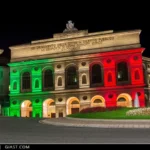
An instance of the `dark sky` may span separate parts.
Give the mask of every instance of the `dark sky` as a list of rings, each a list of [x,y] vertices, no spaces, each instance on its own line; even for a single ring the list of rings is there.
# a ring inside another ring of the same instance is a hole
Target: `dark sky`
[[[148,25],[150,20],[148,15],[141,13],[143,10],[140,9],[140,14],[138,8],[136,8],[136,11],[133,10],[129,12],[126,8],[126,12],[122,11],[121,10],[114,13],[100,10],[100,9],[95,12],[96,11],[88,10],[84,11],[84,10],[79,13],[77,13],[77,9],[74,14],[69,14],[72,13],[68,11],[68,13],[62,14],[60,10],[59,13],[55,14],[51,14],[51,12],[44,12],[39,14],[41,15],[35,14],[31,14],[21,15],[21,17],[17,14],[9,17],[7,20],[1,20],[0,27],[0,48],[3,48],[5,51],[3,55],[9,57],[9,51],[8,47],[13,45],[17,45],[27,43],[31,41],[32,40],[36,40],[40,39],[51,38],[54,33],[61,33],[65,28],[65,26],[68,20],[72,20],[75,24],[75,27],[79,30],[89,29],[89,32],[94,32],[106,30],[115,30],[113,31],[125,30],[140,29],[142,30],[141,37],[141,42],[142,46],[146,48],[145,52],[142,54],[145,56],[149,56],[150,58],[150,32],[149,25]]]

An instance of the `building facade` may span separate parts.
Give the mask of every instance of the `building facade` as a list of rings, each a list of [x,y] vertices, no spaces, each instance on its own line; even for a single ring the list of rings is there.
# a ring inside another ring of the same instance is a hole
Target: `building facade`
[[[9,61],[7,58],[0,56],[0,115],[4,114],[5,113],[5,115],[8,115],[6,110],[6,114],[5,112],[5,109],[2,108],[6,107],[4,108],[8,107],[9,109],[9,96],[8,98],[9,90],[9,67],[7,65]],[[0,55],[4,52],[2,51],[4,50],[0,49]]]
[[[143,69],[142,62],[142,53],[145,49],[141,47],[139,38],[140,30],[117,32],[109,31],[90,33],[86,30],[77,30],[72,22],[68,22],[63,33],[54,34],[52,39],[33,41],[29,44],[10,47],[11,51],[11,61],[8,65],[10,66],[10,106],[9,110],[10,116],[25,117],[38,117],[53,118],[64,117],[67,115],[78,112],[84,108],[97,106],[106,107],[120,106],[133,107],[133,101],[137,92],[141,108],[145,106]]]
[[[150,58],[146,57],[142,57],[143,61],[143,67],[144,77],[145,81],[144,79],[145,85],[145,89],[144,87],[145,91],[145,104],[148,108],[150,105]]]

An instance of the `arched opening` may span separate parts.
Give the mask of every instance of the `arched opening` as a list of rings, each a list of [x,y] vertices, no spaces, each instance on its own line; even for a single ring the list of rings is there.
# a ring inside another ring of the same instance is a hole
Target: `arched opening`
[[[112,82],[112,74],[110,73],[108,73],[108,82]]]
[[[35,88],[39,88],[39,80],[37,78],[35,81]]]
[[[86,75],[82,75],[82,84],[87,84],[87,80]]]
[[[76,97],[72,97],[68,99],[67,102],[66,111],[67,115],[77,113],[79,113],[80,109],[80,103],[79,99],[76,98]]]
[[[71,89],[78,88],[78,77],[77,70],[75,66],[69,66],[71,67],[67,67],[65,71],[66,76],[65,80],[66,78],[66,87],[67,89]]]
[[[134,76],[135,74],[135,80],[139,80],[140,79],[140,75],[138,70],[136,70]]]
[[[102,83],[102,69],[100,65],[98,64],[94,64],[91,68],[90,74],[91,78],[91,86],[94,87],[100,86]]]
[[[31,90],[31,77],[29,72],[24,72],[22,75],[22,90],[24,91],[25,90],[26,91]]]
[[[21,117],[32,117],[32,105],[31,101],[27,100],[26,99],[23,103],[22,101],[21,108]]]
[[[91,107],[106,107],[105,103],[105,99],[101,96],[99,95],[94,96],[91,100]]]
[[[117,106],[120,107],[132,107],[132,99],[130,95],[125,93],[120,94],[117,98]]]
[[[13,86],[13,90],[17,90],[17,83],[18,82],[14,81]]]
[[[46,70],[44,70],[43,73],[43,90],[52,90],[54,86],[53,81],[53,74],[52,70],[48,69]]]
[[[43,104],[43,117],[48,118],[55,118],[56,116],[56,109],[54,100],[50,99],[48,99],[44,101]]]
[[[117,64],[117,81],[120,82],[128,81],[128,67],[126,62],[121,62]]]
[[[58,86],[62,86],[62,77],[58,77]]]

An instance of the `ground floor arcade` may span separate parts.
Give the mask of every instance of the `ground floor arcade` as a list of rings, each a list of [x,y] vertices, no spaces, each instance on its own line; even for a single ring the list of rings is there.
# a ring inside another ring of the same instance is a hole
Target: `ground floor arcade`
[[[64,117],[67,115],[80,112],[83,109],[89,107],[99,107],[97,106],[104,107],[111,107],[116,106],[129,107],[133,107],[134,96],[136,92],[131,92],[115,92],[107,93],[103,92],[99,93],[99,92],[95,93],[93,92],[85,94],[81,94],[77,93],[76,94],[72,94],[73,96],[67,94],[62,96],[63,95],[56,96],[58,95],[47,97],[42,97],[42,96],[39,98],[35,97],[31,97],[31,99],[27,98],[22,98],[20,101],[19,98],[12,98],[9,110],[9,116],[24,117],[30,117],[51,118],[55,118]],[[144,89],[140,89],[138,93],[139,100],[140,104],[140,108],[145,106]]]

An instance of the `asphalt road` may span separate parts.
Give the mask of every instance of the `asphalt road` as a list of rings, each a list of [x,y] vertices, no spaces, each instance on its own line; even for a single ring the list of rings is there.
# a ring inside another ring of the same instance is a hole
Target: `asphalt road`
[[[45,144],[45,143],[49,144],[62,143],[67,144],[80,143],[84,144],[88,143],[97,144],[104,143],[102,144],[111,143],[134,143],[150,143],[150,129],[123,129],[117,128],[119,129],[98,128],[68,127],[55,126],[43,124],[40,124],[38,119],[28,118],[9,118],[1,117],[0,120],[0,143],[14,143],[12,144],[21,143],[25,143],[29,144],[32,143]]]

